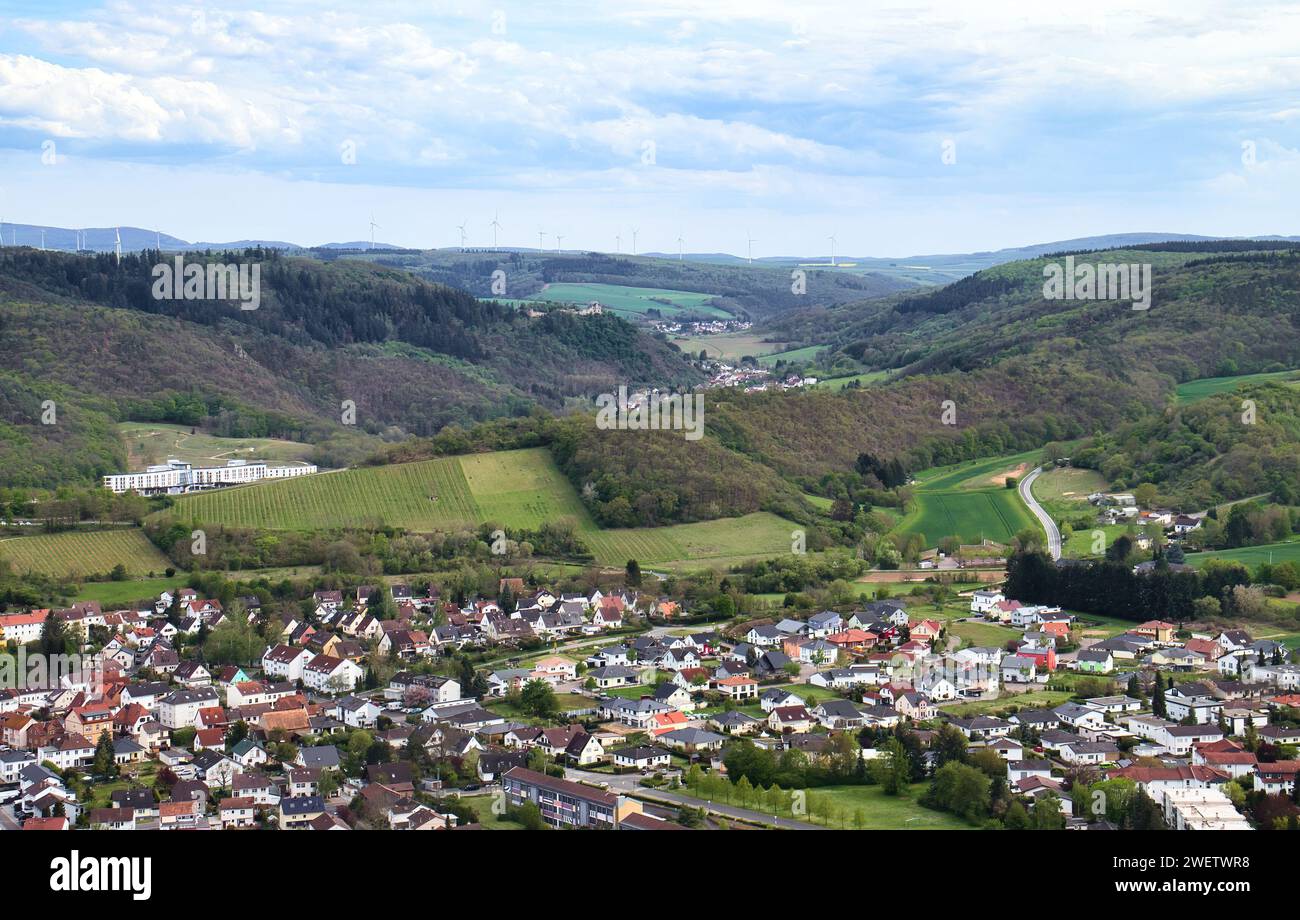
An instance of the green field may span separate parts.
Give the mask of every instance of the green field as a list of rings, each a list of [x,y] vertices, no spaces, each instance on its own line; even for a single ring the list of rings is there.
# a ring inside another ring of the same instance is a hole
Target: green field
[[[948,625],[948,631],[962,639],[964,645],[1002,648],[1008,641],[1021,638],[1023,631],[988,623],[972,622],[955,622]]]
[[[889,371],[871,371],[853,375],[821,379],[814,387],[838,391],[855,382],[863,386],[867,386],[882,381],[888,377]]]
[[[563,476],[544,447],[351,470],[180,497],[174,510],[183,520],[240,527],[299,530],[388,525],[419,531],[473,529],[481,523],[496,523],[509,528],[536,529],[544,523],[568,518],[601,564],[621,566],[633,557],[643,564],[701,560],[711,564],[789,552],[794,525],[765,511],[741,517],[655,528],[601,529],[594,523],[570,482]]]
[[[86,532],[73,532],[20,537],[0,540],[0,558],[7,560],[18,573],[34,572],[57,577],[84,578],[88,576],[108,573],[118,564],[124,565],[129,575],[145,575],[153,572],[162,573],[171,563],[138,529]]]
[[[863,829],[896,830],[969,830],[973,828],[956,815],[923,807],[917,802],[926,790],[925,782],[912,785],[909,796],[889,796],[878,786],[857,785],[827,786],[809,790],[809,797],[829,798],[840,814],[832,826],[854,828],[856,812],[862,811],[864,820]]]
[[[786,344],[763,341],[764,335],[746,331],[741,332],[721,333],[714,335],[703,335],[678,338],[671,340],[685,353],[697,356],[700,351],[705,351],[710,358],[735,361],[747,355],[756,357],[786,348]]]
[[[985,539],[1006,544],[1020,531],[1026,528],[1037,529],[1037,523],[1014,490],[1001,488],[988,490],[917,492],[914,497],[915,507],[897,527],[900,531],[921,533],[927,546],[933,546],[943,537],[956,536],[962,543],[973,544]]]
[[[1293,386],[1300,386],[1300,370],[1287,371],[1198,379],[1177,386],[1176,395],[1179,402],[1193,402],[1219,393],[1230,392],[1244,385],[1268,382],[1281,382]]]
[[[1219,559],[1240,562],[1252,568],[1264,563],[1273,563],[1292,562],[1300,564],[1300,541],[1279,543],[1186,554],[1186,563],[1200,568],[1211,559]]]
[[[124,581],[92,582],[84,583],[73,601],[98,601],[104,609],[125,607],[146,599],[156,600],[162,591],[185,585],[187,578],[183,575],[171,578],[141,579]]]
[[[1036,450],[1018,454],[965,462],[945,467],[931,468],[915,475],[913,507],[897,526],[898,531],[921,533],[927,546],[934,546],[942,537],[955,536],[963,543],[977,543],[985,539],[1005,544],[1024,528],[1041,529],[1020,498],[1016,489],[1007,489],[1003,482],[1007,476],[1020,476],[1037,463],[1041,454]]]
[[[711,305],[716,295],[668,289],[647,288],[596,283],[562,283],[550,283],[532,299],[540,301],[585,305],[592,301],[599,301],[604,308],[619,314],[644,315],[648,309],[657,309],[666,318],[685,314],[723,319],[733,318],[731,313]]]
[[[1086,496],[1094,492],[1109,490],[1109,483],[1100,473],[1094,470],[1069,467],[1046,469],[1033,484],[1032,488],[1035,498],[1045,505],[1055,502],[1063,502],[1087,506]]]
[[[993,700],[984,700],[943,705],[939,708],[947,715],[962,718],[987,714],[1011,707],[1022,708],[1052,708],[1069,700],[1072,696],[1070,691],[1035,690],[1022,694],[1009,694]]]
[[[781,359],[787,362],[806,362],[814,360],[818,353],[825,350],[827,346],[809,346],[788,351],[771,353],[758,357],[758,363],[769,368]]]
[[[260,438],[222,438],[194,431],[188,426],[153,423],[125,422],[117,426],[127,450],[130,469],[139,469],[174,458],[198,465],[224,465],[229,460],[264,461],[273,465],[288,465],[307,460],[313,449],[311,445],[294,441]]]

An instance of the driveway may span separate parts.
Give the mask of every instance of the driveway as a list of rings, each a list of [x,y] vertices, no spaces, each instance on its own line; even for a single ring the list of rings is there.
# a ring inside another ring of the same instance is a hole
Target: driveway
[[[1053,560],[1060,560],[1062,553],[1062,547],[1060,531],[1052,518],[1036,500],[1032,494],[1032,485],[1043,471],[1041,466],[1036,468],[1023,478],[1019,484],[1019,492],[1022,499],[1042,525],[1048,537],[1048,548],[1049,554]]]

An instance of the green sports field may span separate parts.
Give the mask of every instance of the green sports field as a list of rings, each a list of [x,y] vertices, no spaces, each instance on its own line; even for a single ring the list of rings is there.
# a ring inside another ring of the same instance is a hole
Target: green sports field
[[[711,305],[716,295],[685,291],[594,283],[549,283],[533,300],[584,305],[597,300],[608,310],[621,314],[643,315],[650,309],[656,309],[666,317],[688,314],[723,319],[734,318],[726,311]]]
[[[82,578],[93,575],[108,573],[120,563],[130,575],[145,575],[151,572],[162,573],[171,563],[138,529],[120,530],[45,534],[0,540],[0,558],[9,562],[17,573],[33,572],[56,577]]]
[[[563,476],[544,447],[351,470],[180,497],[174,510],[183,521],[241,527],[288,530],[328,529],[343,526],[394,526],[416,531],[471,529],[482,523],[495,523],[510,528],[535,529],[547,522],[571,520],[600,564],[621,565],[634,558],[643,564],[699,561],[704,564],[790,552],[793,524],[765,511],[736,518],[654,528],[600,529],[591,518],[571,483]]]

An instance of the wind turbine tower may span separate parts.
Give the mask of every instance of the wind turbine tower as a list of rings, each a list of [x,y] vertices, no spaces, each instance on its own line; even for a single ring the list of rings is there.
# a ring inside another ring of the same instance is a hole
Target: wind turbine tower
[[[747,255],[747,259],[748,263],[752,264],[752,245],[755,240],[747,235],[747,242],[748,246]]]
[[[374,231],[382,228],[375,221],[373,213],[372,213],[370,221],[370,242],[369,249],[373,251],[375,242],[375,235]]]
[[[836,240],[833,234],[829,239],[831,247],[831,262],[832,268],[836,266],[835,244]]]
[[[460,233],[460,244],[462,252],[466,252],[466,242],[467,238],[466,229],[465,230],[468,219],[460,225],[457,226]]]
[[[632,232],[632,249],[631,254],[635,257],[637,250],[637,239],[638,229],[634,228]]]
[[[679,246],[679,262],[683,261],[683,239],[680,235],[677,239]]]
[[[115,228],[115,252],[116,262],[120,264],[122,248],[121,245],[120,232],[120,228]]]
[[[498,230],[502,228],[497,219],[498,214],[494,212],[494,217],[490,224],[490,226],[493,232],[493,248],[496,249],[498,244]]]

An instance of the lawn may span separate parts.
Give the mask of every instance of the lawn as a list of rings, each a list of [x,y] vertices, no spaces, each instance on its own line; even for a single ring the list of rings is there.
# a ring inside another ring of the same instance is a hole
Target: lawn
[[[0,558],[9,561],[16,573],[36,572],[56,577],[82,578],[108,573],[118,564],[123,565],[129,575],[139,576],[162,572],[172,564],[137,528],[105,531],[85,531],[18,537],[0,541]]]
[[[941,705],[940,709],[947,715],[961,718],[977,715],[984,715],[1012,707],[1023,708],[1052,708],[1069,700],[1072,695],[1069,691],[1034,690],[1021,694],[1013,694],[1005,695],[993,700],[982,700]]]
[[[962,819],[952,814],[923,807],[917,801],[925,792],[928,784],[918,783],[911,787],[909,796],[888,796],[877,786],[852,785],[819,787],[808,791],[809,798],[828,797],[839,811],[839,819],[831,826],[855,828],[855,813],[862,811],[864,820],[863,829],[880,830],[969,830],[974,828]]]
[[[116,609],[125,607],[145,599],[156,600],[160,593],[173,587],[185,585],[186,575],[169,578],[84,583],[81,589],[75,597],[75,601],[98,601],[104,609]]]
[[[467,796],[463,795],[458,797],[461,803],[472,807],[478,815],[478,823],[486,830],[523,830],[522,825],[501,815],[494,814],[492,809],[495,797],[491,795],[481,795]]]
[[[548,522],[569,518],[600,564],[621,566],[634,557],[642,564],[680,563],[722,566],[789,552],[795,525],[770,513],[760,512],[739,517],[653,528],[602,529],[592,520],[571,483],[564,477],[545,448],[530,448],[352,470],[184,496],[177,501],[174,511],[183,521],[271,529],[325,529],[347,526],[395,526],[417,531],[470,529],[487,522],[520,529],[535,529]]]
[[[692,315],[720,319],[734,319],[733,315],[711,304],[716,295],[669,289],[647,288],[597,283],[561,283],[550,283],[532,299],[540,301],[567,303],[583,305],[593,301],[599,301],[604,308],[618,314],[643,315],[650,309],[656,309],[665,317]]]
[[[948,625],[948,631],[964,640],[965,644],[984,647],[993,647],[1002,648],[1009,640],[1021,638],[1023,631],[988,623],[974,622],[955,622]]]

